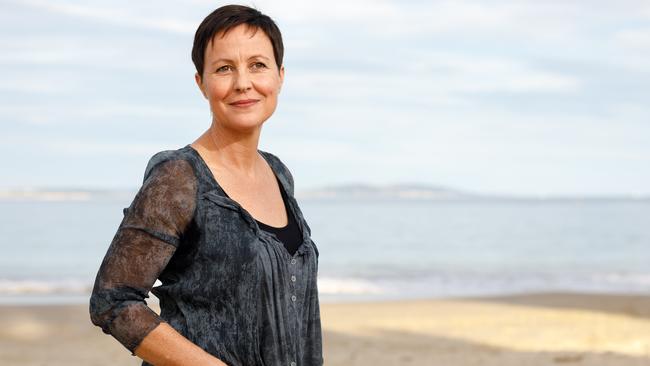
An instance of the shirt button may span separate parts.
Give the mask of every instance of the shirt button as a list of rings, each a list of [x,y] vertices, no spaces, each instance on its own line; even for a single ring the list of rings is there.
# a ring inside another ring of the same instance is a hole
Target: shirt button
[[[291,264],[295,264],[296,263],[296,259],[294,258],[292,259],[291,260]]]
[[[290,366],[296,366],[296,362],[293,362],[293,360],[290,364]]]
[[[294,275],[291,276],[291,281],[294,282],[296,281],[296,276]]]
[[[293,295],[291,296],[291,300],[295,302],[297,298],[295,297],[297,296]]]

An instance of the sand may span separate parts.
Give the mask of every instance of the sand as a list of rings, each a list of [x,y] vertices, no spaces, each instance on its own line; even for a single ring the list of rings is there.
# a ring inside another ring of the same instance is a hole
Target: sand
[[[605,365],[650,365],[650,297],[617,295],[556,293],[485,298],[441,299],[353,303],[321,304],[322,323],[324,331],[324,356],[326,365]],[[133,356],[115,340],[90,323],[86,305],[0,305],[0,365],[139,365],[142,361]]]

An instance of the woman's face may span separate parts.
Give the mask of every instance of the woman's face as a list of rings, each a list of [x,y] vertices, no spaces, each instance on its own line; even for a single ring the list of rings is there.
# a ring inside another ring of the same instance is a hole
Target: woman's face
[[[272,115],[277,105],[277,97],[284,78],[284,67],[278,69],[274,57],[272,45],[267,35],[260,29],[249,28],[245,23],[233,28],[223,36],[218,33],[208,45],[205,51],[203,77],[196,73],[195,78],[197,83],[203,94],[209,102],[215,123],[230,129],[245,130],[258,127]]]

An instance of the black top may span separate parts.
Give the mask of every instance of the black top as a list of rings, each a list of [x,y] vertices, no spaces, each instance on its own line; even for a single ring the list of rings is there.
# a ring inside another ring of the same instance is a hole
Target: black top
[[[288,208],[286,193],[282,187],[282,185],[276,175],[276,180],[280,189],[286,214],[288,219],[288,224],[283,227],[276,227],[268,225],[256,219],[255,220],[260,229],[275,235],[280,240],[291,255],[295,253],[302,241],[302,234],[296,220],[295,219]],[[230,198],[230,196],[224,191],[225,195]]]
[[[123,209],[124,216],[108,248],[97,274],[89,305],[91,321],[126,347],[133,355],[144,337],[162,322],[166,322],[194,344],[231,366],[323,366],[322,341],[317,283],[318,263],[318,249],[311,237],[311,231],[294,196],[293,178],[289,170],[277,156],[260,150],[281,184],[289,217],[296,220],[302,235],[300,245],[292,256],[278,237],[262,230],[250,213],[235,201],[227,197],[201,156],[189,144],[182,148],[158,152],[150,160],[146,167],[142,185],[129,207]],[[160,300],[160,315],[148,307],[146,301],[150,291]],[[157,278],[162,284],[153,288]],[[151,366],[143,361],[142,366]]]

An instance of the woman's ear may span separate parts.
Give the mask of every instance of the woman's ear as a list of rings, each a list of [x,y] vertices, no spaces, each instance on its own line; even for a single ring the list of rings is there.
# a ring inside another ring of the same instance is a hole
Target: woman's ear
[[[206,99],[207,99],[207,96],[205,92],[203,87],[201,75],[200,76],[198,72],[196,73],[195,74],[195,81],[201,92]]]
[[[280,68],[279,74],[280,78],[280,84],[278,89],[278,93],[279,93],[282,87],[283,82],[284,78],[284,68],[283,64]]]

